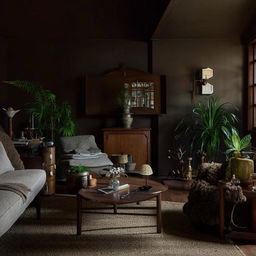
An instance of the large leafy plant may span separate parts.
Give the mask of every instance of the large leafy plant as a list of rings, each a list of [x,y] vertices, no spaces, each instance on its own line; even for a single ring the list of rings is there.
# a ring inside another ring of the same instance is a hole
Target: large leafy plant
[[[205,153],[208,160],[210,161],[214,161],[220,149],[221,143],[224,139],[225,135],[223,131],[223,127],[229,129],[233,128],[233,124],[238,121],[236,115],[228,111],[224,106],[228,103],[220,104],[217,98],[211,97],[205,102],[198,102],[193,109],[191,114],[186,118],[182,119],[176,128],[177,137],[183,137],[189,143],[190,147],[190,153],[198,152]]]
[[[226,135],[225,144],[227,147],[228,148],[225,153],[228,154],[230,154],[236,152],[240,152],[242,151],[250,148],[251,140],[251,135],[249,134],[245,136],[241,139],[236,129],[233,129],[233,128],[230,130],[226,128],[223,128],[223,131],[225,134]]]
[[[70,136],[74,135],[76,127],[75,123],[72,118],[72,110],[70,105],[66,102],[58,104],[56,100],[56,95],[49,91],[44,89],[40,86],[31,82],[27,81],[16,80],[14,81],[4,81],[4,83],[12,85],[22,89],[31,95],[34,101],[28,106],[28,111],[35,117],[37,125],[38,130],[41,136],[43,136],[54,141],[58,140],[62,136]]]

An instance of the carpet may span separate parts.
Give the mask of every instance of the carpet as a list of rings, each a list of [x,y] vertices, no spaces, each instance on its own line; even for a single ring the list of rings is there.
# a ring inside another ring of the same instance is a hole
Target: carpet
[[[0,255],[6,256],[25,255],[49,256],[56,255],[67,256],[65,255],[76,256],[82,255],[91,256],[113,256],[154,255],[161,256],[166,255],[199,256],[208,255],[206,256],[220,255],[239,256],[244,255],[237,247],[231,244],[219,242],[217,234],[203,233],[195,229],[188,220],[182,213],[182,209],[183,203],[163,202],[162,208],[163,224],[163,231],[160,235],[156,233],[156,220],[155,216],[118,215],[110,214],[94,214],[96,213],[85,214],[83,218],[83,231],[82,236],[76,236],[76,201],[74,198],[62,197],[45,197],[42,203],[42,216],[41,221],[35,220],[35,209],[29,207],[12,228],[0,238]],[[147,201],[138,206],[155,206],[155,201]],[[146,211],[136,209],[130,212],[135,212]],[[153,213],[152,210],[145,210],[149,212]]]

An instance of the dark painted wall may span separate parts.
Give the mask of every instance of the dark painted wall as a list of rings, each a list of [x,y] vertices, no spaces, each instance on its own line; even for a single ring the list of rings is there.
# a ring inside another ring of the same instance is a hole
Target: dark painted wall
[[[0,37],[0,81],[5,80],[7,77],[7,54],[8,50],[7,45],[7,41],[5,38],[1,37]],[[0,120],[3,120],[5,115],[1,108],[6,106],[1,104],[1,103],[5,101],[5,100],[8,96],[8,92],[4,93],[0,90]]]
[[[49,89],[54,92],[59,100],[68,100],[73,109],[73,113],[78,125],[77,134],[93,133],[98,137],[98,141],[101,142],[101,128],[108,127],[114,127],[120,125],[119,117],[109,118],[84,117],[84,97],[85,73],[92,74],[99,74],[117,67],[124,65],[128,67],[133,67],[142,70],[147,71],[147,42],[124,40],[105,40],[61,41],[36,41],[8,40],[8,50],[8,80],[12,80],[19,79],[24,80],[39,81],[43,87]],[[15,109],[20,108],[24,108],[26,103],[30,101],[29,97],[19,89],[4,85],[1,89],[1,95],[4,95],[1,101],[1,106],[13,106]],[[28,119],[24,110],[15,116],[14,125],[16,131],[25,126]],[[151,123],[149,117],[144,118],[135,118],[134,123],[134,127],[150,127]],[[108,99],[106,99],[106,104],[109,104]],[[4,127],[8,128],[6,122]]]
[[[191,91],[195,75],[198,70],[205,67],[211,67],[214,71],[214,77],[208,81],[214,85],[214,94],[219,98],[222,103],[229,102],[240,109],[237,113],[240,119],[240,127],[243,121],[242,110],[242,94],[244,70],[243,55],[243,49],[239,39],[220,40],[194,39],[189,40],[183,39],[174,39],[172,40],[161,40],[153,42],[153,71],[156,73],[161,73],[166,75],[167,85],[167,90],[166,94],[167,102],[167,114],[159,117],[159,134],[158,138],[159,144],[158,160],[159,164],[159,174],[166,174],[171,168],[171,163],[167,156],[167,150],[171,145],[174,129],[179,120],[192,108],[193,104],[191,100]],[[205,99],[206,96],[197,95],[194,102]]]
[[[147,71],[148,65],[148,52],[147,43],[138,41],[122,40],[113,40],[51,41],[36,41],[8,40],[8,73],[2,76],[7,79],[22,79],[40,81],[42,85],[56,93],[60,100],[68,100],[71,104],[74,111],[74,116],[78,124],[78,134],[92,133],[96,135],[99,143],[101,143],[101,128],[106,127],[115,127],[120,125],[119,118],[102,118],[84,117],[83,112],[83,102],[81,102],[81,94],[84,83],[84,73],[97,74],[124,64],[128,67],[132,67]],[[153,127],[158,129],[158,170],[160,175],[167,175],[171,168],[171,163],[167,158],[167,150],[170,146],[174,128],[178,121],[188,112],[192,105],[190,92],[192,87],[195,72],[201,67],[210,67],[214,69],[214,76],[211,80],[216,93],[220,97],[222,102],[229,101],[241,109],[242,105],[243,65],[243,58],[242,47],[238,39],[220,40],[192,40],[167,40],[153,41],[153,72],[159,74],[165,74],[167,79],[167,114],[162,115],[154,120],[149,117],[135,117],[134,127]],[[2,86],[0,90],[0,107],[12,106],[16,108],[23,108],[30,99],[27,95],[18,89]],[[15,116],[14,123],[16,131],[25,126],[27,121],[27,117],[24,110]],[[4,49],[5,57],[7,45],[1,43],[0,52]],[[202,99],[202,96],[197,96],[195,101]],[[5,122],[6,118],[2,116],[2,121]]]

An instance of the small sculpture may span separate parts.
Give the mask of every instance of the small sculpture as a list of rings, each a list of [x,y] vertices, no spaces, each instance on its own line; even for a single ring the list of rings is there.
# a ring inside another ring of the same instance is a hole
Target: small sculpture
[[[181,178],[184,173],[184,162],[183,158],[186,152],[186,150],[181,146],[176,147],[178,148],[174,147],[174,149],[169,149],[168,152],[168,159],[173,159],[177,161],[178,165],[177,170],[173,170],[170,172],[169,172],[168,176],[177,177]]]
[[[6,108],[8,109],[2,108],[6,113],[6,114],[9,118],[13,118],[15,114],[19,112],[21,110],[15,110],[11,107]]]
[[[5,112],[9,119],[9,129],[8,133],[11,138],[13,137],[12,121],[12,119],[15,115],[15,114],[19,112],[21,110],[15,110],[11,107],[6,108],[8,109],[2,108]]]

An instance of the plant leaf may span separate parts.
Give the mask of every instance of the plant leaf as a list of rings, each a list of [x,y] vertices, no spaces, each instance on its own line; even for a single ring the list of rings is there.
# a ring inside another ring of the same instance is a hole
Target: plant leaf
[[[251,135],[249,134],[247,135],[246,136],[242,138],[240,143],[241,145],[240,146],[241,150],[247,149],[250,145],[251,141]]]

